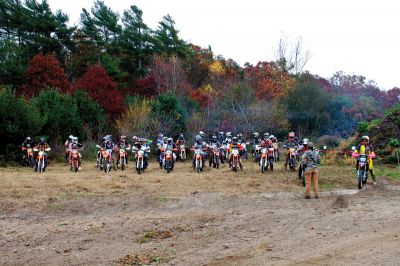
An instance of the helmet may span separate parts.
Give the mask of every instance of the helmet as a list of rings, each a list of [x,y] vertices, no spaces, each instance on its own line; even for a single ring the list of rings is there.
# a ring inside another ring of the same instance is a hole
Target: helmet
[[[241,134],[243,133],[238,133],[240,134],[237,134],[238,139],[241,139],[243,135]]]
[[[270,135],[269,139],[271,139],[271,140],[275,138],[275,136],[274,135]]]
[[[200,135],[196,135],[195,138],[196,141],[201,140],[201,136]]]
[[[214,133],[212,136],[212,140],[215,141],[217,140],[217,137]]]
[[[179,134],[179,139],[184,139],[184,134],[182,133]]]
[[[205,134],[203,131],[200,131],[199,134],[202,138],[206,135]]]
[[[238,137],[233,137],[232,140],[233,143],[236,144],[237,144],[238,139],[236,138]]]
[[[369,137],[365,135],[365,136],[362,137],[362,140],[366,140],[369,141]]]
[[[232,132],[227,132],[226,135],[227,138],[231,138],[232,136]]]
[[[167,137],[163,137],[163,142],[166,143],[167,143],[168,139]]]
[[[270,137],[269,133],[264,133],[264,140],[265,140],[269,139],[269,135]]]
[[[163,138],[164,137],[162,133],[159,133],[158,136],[159,138]]]
[[[309,139],[305,138],[303,140],[303,145],[309,145],[310,141],[309,143]]]
[[[289,138],[294,138],[295,134],[294,132],[289,132],[289,135],[288,133]]]
[[[26,137],[26,141],[31,141],[31,139],[28,135],[28,137]]]
[[[71,140],[72,140],[73,136],[74,135],[69,135],[68,139]]]
[[[252,134],[254,138],[255,138],[259,137],[259,133],[257,132],[253,132]]]
[[[138,138],[136,137],[138,136],[132,136],[132,141],[135,142],[136,142]]]
[[[40,144],[44,144],[45,143],[45,139],[46,138],[42,137],[40,139]]]
[[[224,134],[224,132],[222,131],[218,133],[220,135],[218,136],[223,136]]]
[[[314,148],[314,144],[312,142],[308,142],[308,147],[309,149],[313,149]]]
[[[167,139],[168,144],[172,144],[173,140],[171,137]]]

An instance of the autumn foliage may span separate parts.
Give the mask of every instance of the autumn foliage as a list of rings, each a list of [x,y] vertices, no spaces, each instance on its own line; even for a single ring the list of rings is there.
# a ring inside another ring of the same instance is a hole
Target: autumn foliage
[[[61,68],[54,54],[45,55],[41,53],[34,56],[30,62],[26,71],[26,76],[27,82],[25,86],[22,86],[21,91],[24,95],[28,97],[32,97],[38,95],[41,90],[49,87],[58,88],[61,92],[65,92],[69,89],[69,84],[65,76],[63,68]]]
[[[86,91],[90,97],[98,103],[109,115],[114,116],[119,115],[124,109],[124,104],[122,92],[117,89],[117,83],[112,80],[104,68],[100,66],[89,66],[84,75],[80,78],[77,81],[73,86],[72,91],[79,89]]]

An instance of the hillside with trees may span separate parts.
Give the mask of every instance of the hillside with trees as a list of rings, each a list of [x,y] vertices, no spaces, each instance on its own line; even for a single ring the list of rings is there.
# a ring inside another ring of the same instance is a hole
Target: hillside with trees
[[[211,47],[204,48],[181,39],[177,25],[172,17],[166,13],[154,30],[143,21],[143,11],[134,5],[120,14],[114,11],[99,0],[95,1],[91,10],[82,9],[80,25],[70,27],[68,15],[60,10],[52,12],[46,0],[0,0],[0,116],[1,131],[0,154],[15,149],[26,135],[36,136],[45,135],[52,144],[60,144],[70,133],[83,139],[97,141],[104,133],[138,135],[154,138],[159,131],[172,137],[184,131],[189,137],[201,129],[208,132],[229,131],[248,133],[254,131],[269,132],[281,137],[291,129],[300,135],[315,136],[327,135],[346,137],[354,133],[360,122],[383,118],[385,110],[399,102],[400,88],[382,91],[373,81],[368,81],[365,77],[338,72],[328,79],[303,71],[307,55],[293,58],[293,54],[280,52],[277,59],[241,66],[233,60],[213,53]]]

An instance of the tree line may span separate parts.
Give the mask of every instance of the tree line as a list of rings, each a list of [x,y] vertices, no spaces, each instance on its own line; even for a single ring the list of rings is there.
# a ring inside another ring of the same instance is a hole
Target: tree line
[[[181,132],[191,135],[200,130],[211,132],[220,131],[231,131],[247,133],[257,131],[283,136],[290,130],[302,135],[314,136],[331,135],[344,137],[353,134],[359,122],[372,120],[382,117],[384,110],[399,101],[400,88],[383,91],[372,81],[368,81],[365,77],[338,72],[328,79],[303,71],[307,56],[301,58],[301,43],[296,43],[293,54],[287,53],[284,42],[280,44],[277,58],[272,61],[261,61],[254,65],[247,63],[242,67],[235,61],[213,53],[211,47],[204,48],[181,39],[173,18],[169,15],[163,16],[156,29],[150,29],[143,20],[143,11],[134,4],[120,15],[99,0],[95,1],[91,10],[82,9],[79,25],[70,27],[68,15],[60,10],[52,12],[46,0],[0,0],[0,68],[1,154],[6,149],[15,148],[26,135],[38,136],[43,135],[48,136],[51,142],[60,143],[64,137],[70,134],[78,135],[85,140],[98,140],[103,133],[155,136],[159,132],[173,136]]]

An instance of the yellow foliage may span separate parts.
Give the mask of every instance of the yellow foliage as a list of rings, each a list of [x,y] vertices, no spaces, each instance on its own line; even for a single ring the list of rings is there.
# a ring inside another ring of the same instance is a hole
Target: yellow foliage
[[[129,134],[131,132],[135,134],[141,132],[149,121],[149,118],[151,110],[150,104],[150,100],[145,99],[141,101],[137,101],[130,105],[127,111],[121,118],[116,121],[116,125],[119,130],[125,134]]]
[[[215,91],[213,87],[211,86],[213,85],[207,84],[200,88],[200,91],[204,94],[210,95],[214,93],[215,93]]]
[[[216,60],[217,61],[213,61],[209,66],[209,70],[214,74],[219,75],[224,75],[226,72],[226,70],[223,65],[220,61]]]

